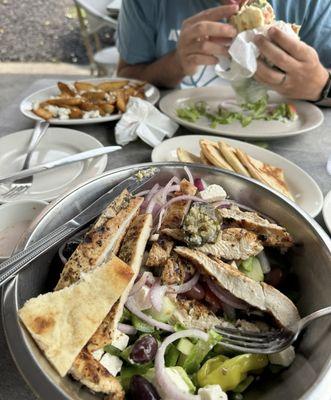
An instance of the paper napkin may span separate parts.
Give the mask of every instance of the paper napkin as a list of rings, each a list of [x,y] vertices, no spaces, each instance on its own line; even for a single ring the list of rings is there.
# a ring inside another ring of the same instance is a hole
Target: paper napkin
[[[178,128],[178,124],[162,113],[150,103],[137,97],[131,97],[128,103],[126,112],[123,115],[121,119],[117,124],[115,128],[115,138],[117,144],[124,145],[139,138],[152,147],[154,147],[161,143],[165,137],[172,137]]]

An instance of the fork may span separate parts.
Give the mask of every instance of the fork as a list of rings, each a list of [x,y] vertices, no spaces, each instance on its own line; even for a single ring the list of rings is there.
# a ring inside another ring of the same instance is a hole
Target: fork
[[[38,121],[31,136],[23,166],[21,170],[25,170],[25,169],[29,168],[32,154],[35,149],[46,132],[50,124],[46,121]],[[2,195],[2,198],[9,199],[15,198],[19,195],[27,191],[32,185],[33,180],[33,176],[29,176],[29,177],[18,179],[12,182],[10,189]]]
[[[319,310],[301,319],[296,323],[287,329],[278,330],[260,333],[244,331],[238,329],[226,328],[218,326],[214,329],[223,337],[221,342],[224,347],[246,353],[267,354],[276,353],[286,349],[296,340],[303,329],[313,321],[323,316],[331,314],[331,306]]]

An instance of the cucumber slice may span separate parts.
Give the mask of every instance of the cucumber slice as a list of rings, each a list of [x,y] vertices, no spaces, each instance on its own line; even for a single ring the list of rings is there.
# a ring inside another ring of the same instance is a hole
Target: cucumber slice
[[[177,345],[177,349],[182,353],[185,355],[189,355],[191,351],[194,346],[193,344],[189,339],[185,338],[181,338],[178,343]]]
[[[153,333],[155,329],[150,325],[143,321],[139,318],[136,316],[132,314],[131,320],[133,325],[138,331],[146,333]]]
[[[163,306],[161,311],[159,312],[154,309],[153,308],[147,311],[150,316],[154,319],[161,322],[167,323],[170,319],[172,315],[176,308],[176,307],[171,301],[168,297],[165,296],[163,300]]]

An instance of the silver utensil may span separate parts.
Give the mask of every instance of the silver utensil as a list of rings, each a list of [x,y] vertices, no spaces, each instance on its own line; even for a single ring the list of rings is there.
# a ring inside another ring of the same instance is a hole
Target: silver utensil
[[[23,165],[22,170],[25,170],[29,168],[32,154],[49,127],[49,123],[46,121],[38,121],[35,127],[29,142],[27,153]],[[28,177],[23,177],[14,181],[11,186],[9,190],[2,195],[2,197],[7,199],[16,197],[20,194],[24,193],[31,187],[33,180],[33,176],[26,176]]]
[[[22,171],[17,172],[4,177],[0,177],[0,183],[15,180],[15,183],[19,179],[34,175],[41,172],[57,167],[62,166],[81,161],[91,158],[93,158],[116,151],[121,149],[121,146],[107,146],[94,149],[79,153],[69,156],[53,161],[38,165],[29,169]]]
[[[291,330],[279,330],[261,333],[250,332],[237,329],[219,327],[215,327],[215,329],[222,337],[222,345],[227,348],[247,353],[266,354],[270,354],[279,352],[287,348],[296,341],[303,329],[313,321],[321,317],[331,314],[331,306],[319,310],[299,320],[294,326],[291,326]]]
[[[134,194],[134,192],[151,179],[155,174],[159,172],[159,168],[149,168],[140,171],[121,182],[90,205],[73,218],[53,231],[34,243],[26,249],[16,254],[12,257],[4,262],[0,266],[0,287],[10,280],[20,271],[26,267],[34,260],[56,245],[60,243],[67,238],[79,230],[85,225],[98,216],[112,200],[113,200],[125,189]]]

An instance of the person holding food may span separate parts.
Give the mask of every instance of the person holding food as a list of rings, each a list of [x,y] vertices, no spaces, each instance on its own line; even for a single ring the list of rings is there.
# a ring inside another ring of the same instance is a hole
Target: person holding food
[[[239,13],[239,9],[251,1],[235,0],[213,1],[200,0],[188,1],[168,1],[159,2],[155,0],[148,2],[141,0],[134,1],[124,0],[120,14],[117,44],[120,54],[120,59],[117,75],[145,80],[159,86],[172,88],[180,85],[185,88],[218,84],[220,80],[213,68],[218,62],[218,57],[227,55],[229,46],[238,33],[238,25],[230,23],[231,17]],[[275,12],[275,19],[301,25],[299,41],[295,35],[287,34],[276,28],[270,28],[267,36],[257,35],[254,42],[261,54],[256,72],[254,76],[255,80],[288,97],[316,102],[323,101],[327,104],[331,104],[331,79],[328,70],[331,66],[331,3],[324,0],[269,0],[270,5],[264,0],[254,0],[254,6]],[[266,12],[264,24],[268,25],[268,16]]]

